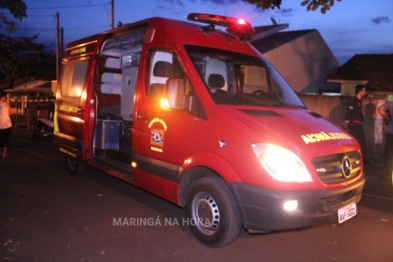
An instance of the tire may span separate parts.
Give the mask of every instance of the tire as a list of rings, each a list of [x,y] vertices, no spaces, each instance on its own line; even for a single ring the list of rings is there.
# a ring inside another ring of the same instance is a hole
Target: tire
[[[41,125],[43,126],[38,126],[36,130],[36,136],[42,139],[44,139],[48,138],[48,135],[44,132],[46,132],[45,126]]]
[[[77,161],[73,158],[69,157],[67,157],[67,164],[68,170],[72,175],[77,176],[81,176],[85,174],[87,169],[87,166]]]
[[[35,128],[35,134],[37,137],[42,139],[46,139],[52,136],[53,132],[53,130],[46,125],[40,121],[38,121]]]
[[[35,136],[41,138],[42,138],[42,134],[44,127],[41,122],[38,121],[36,124],[35,129]]]
[[[221,247],[229,244],[235,240],[241,232],[242,224],[239,211],[232,193],[226,183],[221,179],[217,177],[206,177],[198,180],[192,185],[188,194],[186,208],[186,213],[191,230],[198,240],[208,246],[213,247]]]

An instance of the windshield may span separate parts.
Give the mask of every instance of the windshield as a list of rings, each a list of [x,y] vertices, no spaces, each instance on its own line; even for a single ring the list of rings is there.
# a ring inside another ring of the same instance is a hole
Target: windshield
[[[195,46],[186,46],[187,51],[210,93],[215,103],[220,104],[236,105],[277,106],[304,107],[303,103],[291,88],[272,66],[259,58],[222,50]]]

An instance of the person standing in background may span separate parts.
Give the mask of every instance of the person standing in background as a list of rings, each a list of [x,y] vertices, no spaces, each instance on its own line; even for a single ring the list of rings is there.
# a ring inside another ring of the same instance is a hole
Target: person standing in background
[[[378,106],[378,111],[387,123],[387,127],[385,133],[384,152],[383,156],[384,160],[384,176],[389,177],[389,178],[393,176],[392,172],[393,170],[393,123],[391,120],[391,114],[393,111],[393,102],[391,101],[387,101],[382,105]]]
[[[29,95],[26,108],[26,111],[27,125],[29,132],[29,136],[31,137],[34,135],[35,131],[35,127],[37,120],[37,116],[38,104],[39,94],[35,95],[33,92]]]
[[[10,116],[12,111],[10,106],[6,101],[6,95],[4,92],[0,92],[0,156],[1,158],[5,158],[9,156],[8,154],[8,150],[10,142],[11,132],[12,128],[12,124]]]
[[[355,97],[348,102],[346,112],[344,117],[344,121],[347,125],[349,133],[358,141],[361,147],[363,157],[366,151],[366,142],[364,130],[362,124],[364,120],[364,116],[362,110],[362,99],[367,93],[365,85],[357,85],[355,88],[355,93],[356,93]]]
[[[380,113],[379,112],[378,108],[385,103],[385,100],[383,99],[378,99],[376,104],[376,108],[374,116],[374,143],[377,144],[382,144],[383,142],[384,124],[384,119]]]
[[[54,97],[52,92],[49,93],[49,98],[48,113],[48,117],[49,119],[53,119],[55,106],[54,105],[54,98],[56,97]]]

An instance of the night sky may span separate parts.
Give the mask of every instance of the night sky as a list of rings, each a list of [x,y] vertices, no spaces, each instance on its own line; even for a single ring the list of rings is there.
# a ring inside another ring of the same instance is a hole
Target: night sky
[[[243,18],[247,20],[254,26],[272,25],[272,18],[280,24],[287,23],[289,27],[287,31],[296,30],[317,29],[341,65],[356,54],[393,54],[393,26],[392,19],[393,1],[389,0],[370,1],[366,0],[343,0],[335,3],[331,10],[324,14],[319,11],[308,11],[300,5],[303,0],[282,0],[281,9],[267,10],[256,9],[255,5],[247,4],[240,0],[123,0],[114,0],[115,6],[114,25],[118,22],[128,23],[154,16],[160,16],[182,20],[186,20],[188,14],[194,12],[224,15]],[[76,39],[110,29],[111,11],[110,0],[70,0],[66,1],[54,0],[25,0],[28,18],[19,23],[15,36],[31,36],[38,34],[38,42],[43,43],[54,49],[56,38],[56,13],[59,12],[60,24],[64,31],[64,40],[65,44]],[[10,34],[1,28],[0,33]]]

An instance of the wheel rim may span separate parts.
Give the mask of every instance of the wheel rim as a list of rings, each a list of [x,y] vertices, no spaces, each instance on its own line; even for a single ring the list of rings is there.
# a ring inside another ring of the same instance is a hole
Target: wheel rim
[[[194,198],[192,204],[192,219],[191,223],[197,227],[202,234],[210,235],[214,234],[218,230],[220,221],[220,215],[219,208],[214,198],[210,194],[203,192],[199,192]]]

